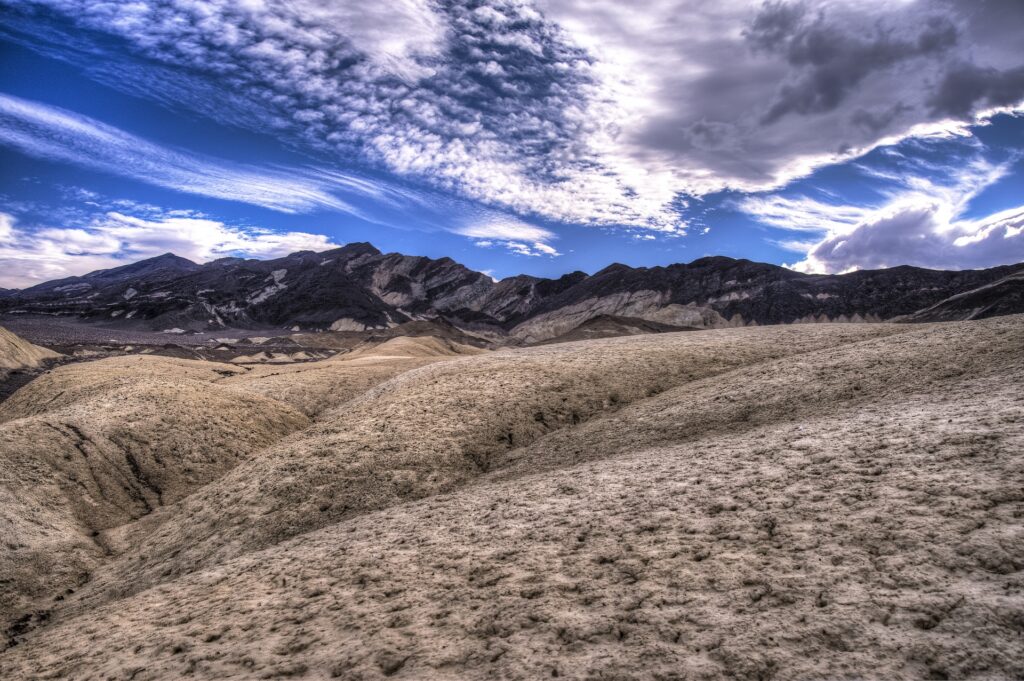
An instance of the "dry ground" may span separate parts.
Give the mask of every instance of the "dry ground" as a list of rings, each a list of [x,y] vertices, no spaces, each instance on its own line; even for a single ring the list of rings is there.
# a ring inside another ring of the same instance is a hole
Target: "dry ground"
[[[49,350],[32,344],[6,329],[0,326],[0,373],[11,370],[37,367],[47,360],[55,359],[59,357],[58,353]]]
[[[402,338],[325,361],[284,367],[253,367],[141,357],[65,366],[28,385],[0,408],[0,518],[7,540],[0,554],[0,586],[12,645],[0,655],[0,678],[344,678],[817,679],[1024,679],[1024,317],[927,326],[843,325],[751,328],[611,339],[488,353],[438,339]]]

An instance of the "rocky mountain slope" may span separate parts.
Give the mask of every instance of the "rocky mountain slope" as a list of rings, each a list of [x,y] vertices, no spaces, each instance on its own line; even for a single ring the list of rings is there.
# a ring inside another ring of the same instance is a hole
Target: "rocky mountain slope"
[[[1016,313],[1024,309],[1024,268],[995,281],[964,292],[955,294],[933,305],[907,316],[905,320],[918,322],[925,321],[947,321],[984,318]]]
[[[0,678],[76,678],[611,679],[1018,678],[1024,672],[1020,620],[1024,487],[1024,315],[950,324],[797,325],[654,334],[487,352],[446,339],[402,337],[323,361],[274,369],[157,358],[118,358],[61,367],[24,388],[0,408],[0,525],[6,530],[0,558],[7,649],[0,652]]]
[[[832,276],[803,274],[772,265],[715,256],[669,267],[635,268],[615,264],[589,276],[579,271],[553,280],[520,275],[496,282],[447,258],[437,259],[381,253],[369,244],[357,243],[323,253],[301,252],[267,262],[229,258],[199,265],[170,254],[122,267],[42,284],[0,298],[0,312],[10,315],[72,316],[118,327],[174,332],[236,328],[358,331],[387,328],[410,321],[441,318],[463,329],[535,343],[568,333],[590,319],[603,316],[634,318],[678,327],[709,328],[783,323],[935,318],[937,313],[918,314],[955,296],[976,290],[988,297],[982,307],[951,303],[943,307],[942,319],[973,318],[1024,311],[1012,274],[1021,272],[1021,266],[951,272],[905,267]],[[984,288],[1004,279],[1008,282],[993,288]]]

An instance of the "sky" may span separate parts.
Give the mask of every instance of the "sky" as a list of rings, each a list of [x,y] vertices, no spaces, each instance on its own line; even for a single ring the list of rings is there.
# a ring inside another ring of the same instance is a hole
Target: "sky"
[[[780,264],[804,272],[835,273],[908,264],[941,269],[979,268],[1024,261],[1024,6],[1020,0],[635,0],[397,0],[379,3],[344,0],[0,0],[0,287],[18,288],[172,252],[200,263],[227,256],[266,258],[367,240],[383,251],[451,258],[498,279],[521,273],[550,277],[577,270],[593,273],[612,263],[651,267],[719,255]]]

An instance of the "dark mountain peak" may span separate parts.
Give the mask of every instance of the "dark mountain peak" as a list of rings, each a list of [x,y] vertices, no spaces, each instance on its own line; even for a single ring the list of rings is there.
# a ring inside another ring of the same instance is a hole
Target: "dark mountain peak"
[[[231,256],[228,256],[220,258],[205,263],[206,266],[217,266],[228,265],[242,262],[246,262],[244,258]]]
[[[166,252],[166,253],[147,259],[151,262],[156,263],[178,263],[182,264],[195,265],[196,263],[183,257],[179,256],[172,252]]]
[[[368,242],[354,242],[330,250],[312,253],[310,257],[316,260],[318,264],[330,261],[347,268],[376,258],[387,257],[378,249]]]
[[[199,270],[202,266],[172,253],[167,253],[114,268],[93,271],[83,276],[74,276],[42,283],[20,291],[21,296],[51,291],[72,285],[78,285],[79,291],[83,288],[101,287],[136,279],[164,279]]]
[[[520,274],[511,276],[501,279],[498,283],[507,285],[508,286],[512,286],[524,284],[532,284],[542,280],[541,278],[529,275]]]
[[[177,267],[185,269],[195,269],[198,264],[186,258],[177,255],[171,252],[167,252],[158,256],[155,256],[147,260],[139,261],[141,263],[148,263],[152,266],[171,267]]]
[[[576,282],[581,281],[589,277],[588,273],[578,270],[565,274],[559,277],[558,281],[571,281]]]
[[[321,254],[311,250],[301,250],[289,254],[278,259],[284,261],[300,261],[320,256]]]
[[[599,277],[615,273],[627,272],[631,272],[638,269],[646,269],[644,268],[633,268],[627,265],[620,263],[612,263],[599,271],[592,276]]]
[[[362,255],[368,255],[375,256],[382,255],[381,251],[368,242],[352,242],[332,251],[326,252],[351,257],[356,257]],[[325,255],[324,252],[319,255]]]
[[[106,270],[98,270],[83,276],[84,279],[114,279],[126,276],[137,276],[160,270],[186,272],[198,270],[201,266],[192,261],[169,252],[164,254]]]
[[[725,256],[705,256],[694,260],[687,264],[690,267],[726,267],[741,263],[746,263],[751,262],[746,260],[740,260]]]

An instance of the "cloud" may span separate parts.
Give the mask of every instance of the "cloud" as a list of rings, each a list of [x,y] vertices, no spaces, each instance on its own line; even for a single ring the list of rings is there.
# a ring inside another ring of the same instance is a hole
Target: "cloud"
[[[300,250],[321,251],[336,247],[326,236],[301,232],[278,232],[258,228],[231,226],[209,218],[168,214],[148,219],[112,212],[98,216],[82,227],[21,229],[11,214],[0,212],[0,287],[22,288],[46,281],[122,265],[169,252],[201,263],[227,256],[263,258],[279,257]]]
[[[619,117],[613,147],[618,155],[635,160],[652,176],[669,176],[667,183],[685,193],[700,194],[729,188],[748,192],[777,188],[822,166],[847,160],[884,143],[950,127],[949,114],[932,106],[935,85],[960,61],[1000,70],[1022,66],[1024,59],[1005,23],[1020,19],[1020,3],[972,3],[937,0],[907,0],[883,5],[855,0],[837,0],[824,3],[679,0],[653,0],[641,8],[619,3],[593,3],[582,0],[543,0],[547,12],[593,53],[603,92],[615,92],[616,105],[608,114]],[[957,113],[960,122],[971,122],[995,101],[967,101]]]
[[[983,68],[970,64],[962,64],[952,69],[945,74],[941,83],[929,101],[934,112],[964,119],[971,111],[979,107],[997,108],[1010,107],[1024,100],[1024,66],[1003,70],[992,68]]]
[[[233,163],[157,145],[116,128],[66,110],[0,93],[0,142],[35,157],[63,161],[186,193],[241,202],[287,213],[307,212],[316,209],[329,209],[359,214],[355,208],[331,193],[332,188],[356,189],[357,179],[334,177],[306,170],[278,170]],[[359,187],[362,192],[377,191]]]
[[[803,272],[833,273],[864,269],[876,269],[906,264],[937,269],[958,269],[981,268],[1024,261],[1024,205],[981,217],[965,218],[973,198],[1008,175],[1012,162],[994,163],[985,160],[980,149],[972,156],[954,155],[946,166],[937,166],[930,161],[902,156],[896,173],[883,173],[888,183],[882,202],[871,205],[851,205],[827,202],[805,197],[749,197],[739,203],[739,208],[764,224],[780,229],[806,234],[800,238],[775,241],[776,246],[805,254],[803,259],[789,266]]]
[[[790,198],[783,196],[774,195],[765,197],[761,196],[748,197],[740,202],[739,209],[755,217],[761,223],[781,229],[793,231],[802,231],[819,233],[823,231],[841,231],[855,226],[870,214],[871,210],[858,206],[826,203],[805,197]]]
[[[875,269],[907,264],[936,269],[969,269],[1011,264],[1024,261],[1024,204],[977,220],[948,219],[949,207],[941,202],[904,202],[881,209],[847,232],[831,234],[811,247],[803,260],[793,265],[793,269],[806,272],[841,272],[862,269]]]
[[[1024,65],[1018,37],[1024,13],[1018,0],[902,0],[890,3],[840,0],[818,3],[748,0],[650,0],[641,5],[585,0],[488,0],[467,4],[410,0],[393,3],[324,3],[311,0],[154,0],[126,3],[79,0],[22,0],[12,3],[16,33],[28,47],[65,55],[109,84],[176,106],[188,106],[220,120],[264,130],[347,161],[353,159],[521,214],[584,224],[616,224],[679,233],[685,228],[678,213],[680,197],[724,190],[764,191],[902,138],[963,127],[994,108],[1020,105],[1019,71]],[[63,37],[46,34],[32,10],[45,5],[74,26],[68,48]],[[87,38],[95,32],[118,36],[138,58],[128,64],[107,42]]]
[[[834,111],[858,85],[875,72],[888,70],[903,62],[949,50],[958,40],[958,29],[947,16],[937,15],[927,17],[920,27],[915,26],[904,35],[894,34],[893,29],[876,25],[863,33],[850,32],[848,22],[841,25],[828,22],[821,13],[809,16],[804,6],[776,3],[765,6],[746,35],[755,48],[771,53],[782,55],[794,72],[781,84],[769,109],[763,116],[763,123],[770,124],[789,114],[808,114]]]
[[[478,247],[487,248],[500,246],[516,254],[530,256],[557,256],[562,255],[547,242],[557,238],[555,234],[545,229],[507,218],[492,218],[485,221],[469,225],[455,230],[456,233],[472,238]]]

